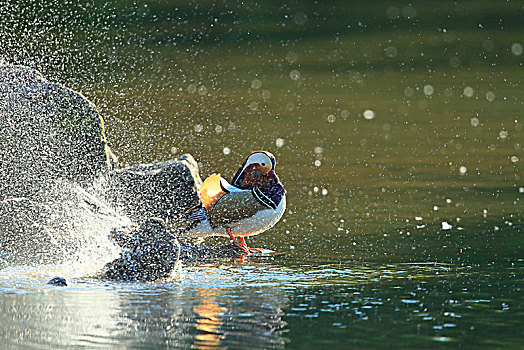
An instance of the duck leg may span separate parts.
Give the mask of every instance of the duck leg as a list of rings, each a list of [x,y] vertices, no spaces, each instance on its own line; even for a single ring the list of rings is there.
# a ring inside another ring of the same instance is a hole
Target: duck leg
[[[228,228],[226,228],[226,230],[233,244],[234,243],[236,245],[240,246],[237,242],[236,238],[233,235],[230,229]]]
[[[235,244],[245,252],[249,254],[252,254],[252,252],[257,252],[262,255],[262,249],[256,248],[249,248],[246,243],[244,237],[240,236],[239,238],[239,242],[238,243],[236,239],[229,228],[225,228],[230,238],[233,242]]]
[[[240,242],[239,246],[245,251],[250,252],[248,253],[255,252],[256,252],[262,255],[263,253],[262,249],[258,248],[249,248],[246,243],[244,237],[239,237]]]

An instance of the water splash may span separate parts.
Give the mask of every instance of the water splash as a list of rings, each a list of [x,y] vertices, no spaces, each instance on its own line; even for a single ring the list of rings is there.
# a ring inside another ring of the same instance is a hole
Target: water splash
[[[63,181],[56,181],[46,193],[45,198],[40,199],[14,198],[0,202],[0,207],[3,211],[1,218],[2,239],[0,241],[0,249],[2,253],[0,261],[0,268],[10,266],[52,264],[53,266],[36,269],[34,273],[46,275],[58,269],[61,276],[72,277],[96,274],[106,262],[110,261],[118,255],[119,249],[107,238],[112,227],[132,225],[131,220],[120,214],[78,185]]]

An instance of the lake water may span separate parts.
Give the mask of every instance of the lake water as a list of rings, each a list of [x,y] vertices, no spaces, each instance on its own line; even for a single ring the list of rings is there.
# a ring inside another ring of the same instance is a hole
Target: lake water
[[[266,148],[277,156],[277,171],[288,192],[288,209],[282,221],[270,231],[249,239],[247,243],[285,253],[276,257],[214,262],[183,267],[172,279],[155,283],[116,283],[96,279],[92,264],[10,267],[0,271],[0,337],[5,347],[64,348],[78,347],[185,348],[366,348],[413,347],[520,348],[522,339],[524,259],[523,90],[522,8],[514,3],[480,1],[459,3],[417,2],[411,4],[384,1],[368,5],[358,2],[315,4],[307,2],[280,6],[262,2],[255,6],[123,3],[95,6],[49,7],[33,4],[24,13],[18,5],[6,5],[9,20],[0,25],[4,61],[28,64],[83,93],[100,107],[113,148],[124,164],[165,160],[189,152],[199,161],[203,177],[217,171],[230,179],[248,152]],[[48,280],[58,274],[70,280],[66,289],[45,285]],[[30,24],[38,17],[51,26],[49,34]],[[8,25],[16,22],[29,33],[14,32]]]

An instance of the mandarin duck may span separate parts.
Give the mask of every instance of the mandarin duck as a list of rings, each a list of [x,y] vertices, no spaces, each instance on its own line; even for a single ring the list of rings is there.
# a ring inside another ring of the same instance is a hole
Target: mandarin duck
[[[185,219],[186,228],[180,233],[193,237],[221,236],[228,237],[238,246],[248,254],[252,251],[262,251],[255,248],[248,248],[244,237],[256,235],[271,228],[281,219],[286,207],[286,192],[275,171],[276,160],[272,153],[264,151],[257,151],[249,154],[232,179],[231,184],[218,174],[213,174],[206,179],[201,186],[199,194],[200,203],[186,212]]]

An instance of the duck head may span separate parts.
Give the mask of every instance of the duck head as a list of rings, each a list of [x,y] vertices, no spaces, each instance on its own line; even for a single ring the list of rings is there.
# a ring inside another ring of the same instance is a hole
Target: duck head
[[[272,153],[265,151],[255,151],[248,155],[248,156],[232,179],[232,184],[237,187],[242,188],[250,188],[255,186],[258,187],[263,188],[272,183],[278,183],[279,179],[274,170],[276,165],[276,159]]]

